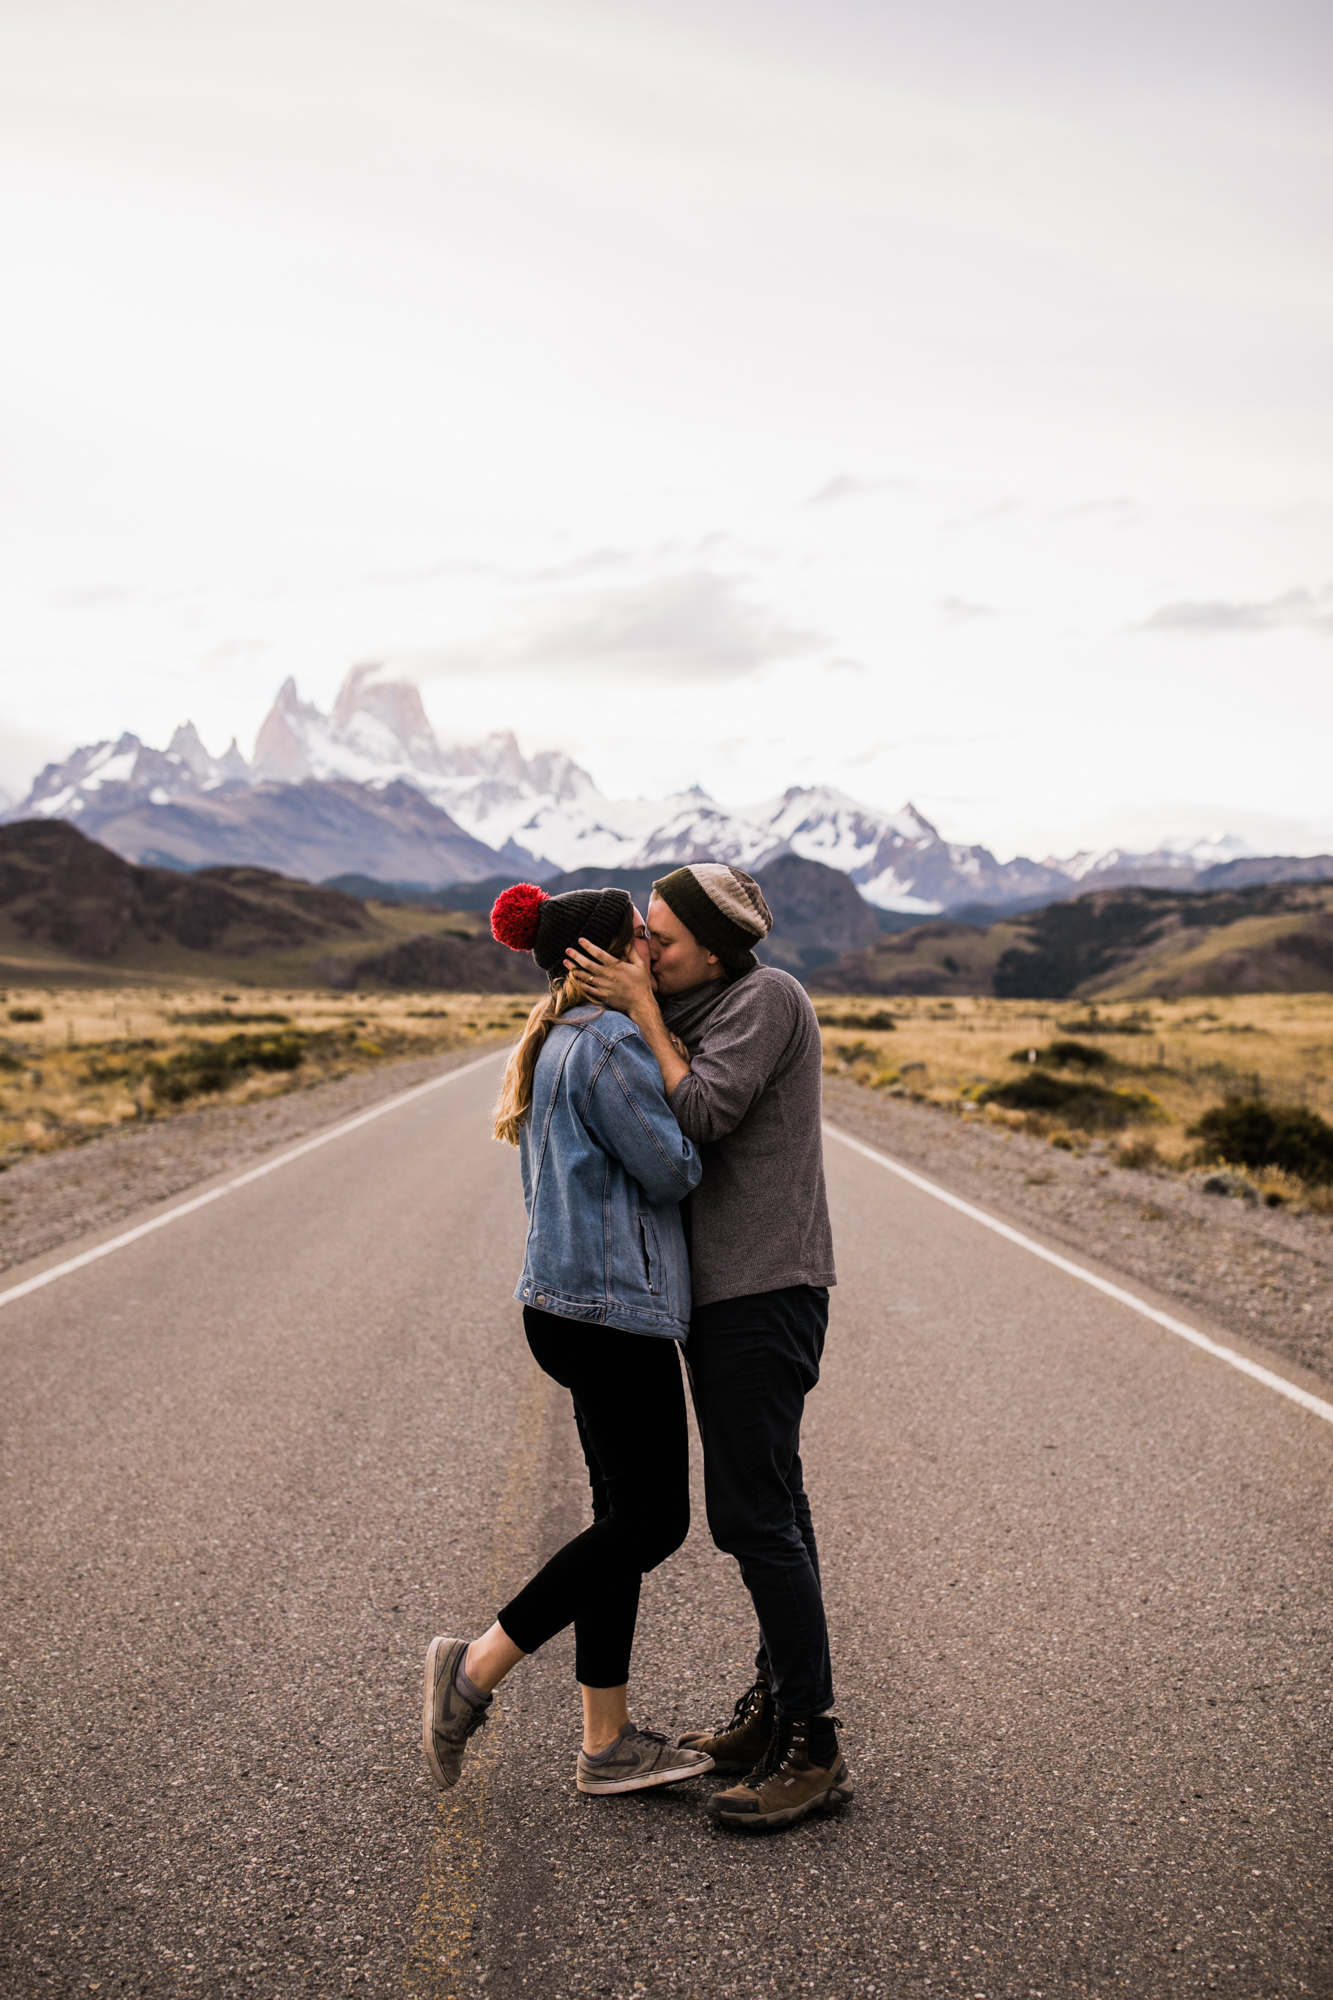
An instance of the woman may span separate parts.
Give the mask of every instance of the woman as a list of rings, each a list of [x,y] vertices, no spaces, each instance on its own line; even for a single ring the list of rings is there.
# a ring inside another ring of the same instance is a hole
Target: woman
[[[426,1760],[441,1787],[457,1782],[468,1737],[485,1722],[494,1689],[516,1663],[573,1621],[585,1722],[575,1781],[584,1793],[624,1793],[678,1781],[712,1769],[708,1754],[676,1748],[629,1720],[627,1683],[641,1577],[681,1546],[689,1527],[686,1417],[676,1343],[687,1336],[690,1312],[689,1269],[678,1205],[700,1180],[700,1158],[671,1115],[658,1066],[629,1018],[589,1002],[564,957],[581,935],[617,957],[647,956],[647,932],[625,891],[609,888],[550,896],[528,884],[504,891],[491,912],[493,936],[515,950],[528,949],[551,980],[506,1068],[494,1135],[518,1146],[529,1229],[518,1287],[528,1345],[542,1370],[570,1391],[592,1488],[594,1524],[558,1552],[473,1642],[437,1636],[426,1655],[422,1729]]]

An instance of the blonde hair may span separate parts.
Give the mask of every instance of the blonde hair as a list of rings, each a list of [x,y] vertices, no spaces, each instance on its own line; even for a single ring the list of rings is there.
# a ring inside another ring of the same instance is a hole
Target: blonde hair
[[[532,1100],[535,1069],[550,1028],[566,1011],[588,999],[577,973],[571,971],[552,981],[550,991],[533,1006],[518,1044],[507,1062],[494,1120],[493,1135],[496,1140],[517,1146]],[[627,911],[622,928],[610,948],[613,956],[628,957],[633,937],[634,915],[632,907]]]

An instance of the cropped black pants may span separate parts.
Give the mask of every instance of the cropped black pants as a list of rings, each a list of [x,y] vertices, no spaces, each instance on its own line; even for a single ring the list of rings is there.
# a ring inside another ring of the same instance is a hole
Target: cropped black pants
[[[523,1316],[528,1345],[542,1370],[569,1391],[590,1480],[594,1524],[556,1553],[497,1616],[502,1629],[524,1653],[532,1653],[572,1621],[575,1627],[577,1680],[588,1687],[611,1688],[627,1683],[642,1576],[680,1548],[690,1528],[687,1427],[678,1345],[673,1339],[628,1333],[524,1307]]]

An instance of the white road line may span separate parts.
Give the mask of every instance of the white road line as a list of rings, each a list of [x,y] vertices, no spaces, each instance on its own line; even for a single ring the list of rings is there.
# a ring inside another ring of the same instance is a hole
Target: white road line
[[[85,1267],[267,1175],[318,1148],[398,1108],[472,1072],[508,1052],[508,1044],[504,1049],[488,1054],[428,1082],[404,1091],[260,1164],[233,1179],[99,1245],[62,1262],[0,1293],[0,1307],[34,1292],[64,1276]]]
[[[1037,1241],[830,1124],[824,1124],[825,1134],[1000,1236],[1261,1383],[1328,1422],[1333,1422],[1333,1405],[1321,1399],[1177,1319],[1154,1308],[1135,1295],[1078,1264],[1044,1247]]]

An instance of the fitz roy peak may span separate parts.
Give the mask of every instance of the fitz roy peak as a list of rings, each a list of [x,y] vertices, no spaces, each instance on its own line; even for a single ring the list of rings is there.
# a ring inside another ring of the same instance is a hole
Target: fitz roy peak
[[[779,796],[738,811],[720,805],[698,788],[660,799],[611,800],[564,751],[525,756],[512,732],[497,732],[475,743],[440,743],[415,687],[370,664],[349,672],[328,715],[302,697],[287,679],[262,725],[248,766],[234,741],[221,758],[211,757],[188,721],[161,752],[132,735],[84,748],[40,773],[27,799],[4,818],[66,818],[128,860],[179,867],[248,862],[319,880],[346,873],[437,888],[515,872],[539,879],[574,869],[669,867],[712,856],[754,871],[789,853],[847,874],[864,899],[886,911],[925,917],[947,909],[1035,902],[1131,881],[1188,888],[1203,867],[1247,851],[1243,843],[1223,839],[1136,856],[1122,852],[1000,864],[985,847],[947,842],[912,805],[893,813],[865,805],[830,787],[791,787]]]
[[[514,858],[524,851],[557,869],[667,867],[712,856],[753,870],[788,852],[835,867],[850,876],[866,899],[886,909],[926,915],[961,901],[1001,901],[1062,892],[1066,879],[1056,867],[1023,862],[1000,865],[986,849],[947,843],[912,805],[892,814],[864,806],[830,787],[799,788],[744,811],[724,808],[698,788],[660,800],[612,801],[598,791],[590,776],[562,752],[547,752],[525,759],[512,732],[496,733],[475,744],[443,747],[437,742],[416,689],[367,665],[352,670],[327,718],[287,681],[256,739],[254,775],[288,781],[342,778],[375,785],[396,778],[414,785],[477,839]]]

